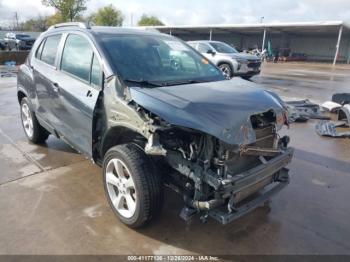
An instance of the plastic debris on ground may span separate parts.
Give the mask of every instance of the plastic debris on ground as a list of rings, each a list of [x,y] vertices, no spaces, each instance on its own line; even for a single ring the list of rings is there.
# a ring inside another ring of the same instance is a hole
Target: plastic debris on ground
[[[332,99],[332,101],[342,105],[346,104],[350,104],[350,93],[335,93],[337,94],[333,94]]]
[[[350,104],[347,104],[345,105],[339,109],[338,116],[338,120],[341,121],[346,121],[348,126],[350,127]]]
[[[307,99],[303,100],[293,101],[287,101],[286,103],[288,111],[289,119],[290,122],[305,122],[309,120],[310,119],[330,119],[329,117],[322,114],[320,107],[318,104],[313,103]]]
[[[334,113],[338,111],[342,106],[342,105],[332,101],[327,101],[322,104],[321,105],[322,108],[332,113]]]
[[[349,137],[350,139],[350,104],[345,104],[345,105],[338,107],[337,110],[338,114],[337,119],[339,121],[326,121],[324,120],[317,123],[315,127],[318,134],[322,136],[339,137]]]
[[[342,132],[337,130],[337,128],[344,127],[344,128],[349,127],[347,122],[343,121],[332,121],[322,120],[317,123],[315,127],[318,134],[322,136],[339,137],[350,137],[350,128],[349,131]]]

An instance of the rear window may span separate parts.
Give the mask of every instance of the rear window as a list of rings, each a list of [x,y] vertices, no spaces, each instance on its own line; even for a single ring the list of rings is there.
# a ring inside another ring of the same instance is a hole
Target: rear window
[[[217,42],[211,42],[210,44],[214,47],[217,52],[222,53],[238,53],[238,51],[233,47],[225,43]]]
[[[45,40],[47,39],[44,39],[40,44],[40,45],[37,49],[35,55],[35,56],[37,59],[41,59],[41,56],[44,44],[45,44]]]
[[[61,35],[53,35],[55,36],[51,36],[47,37],[44,45],[41,54],[40,60],[50,65],[54,65],[55,63],[56,54],[58,49],[59,42],[61,38]]]
[[[17,34],[16,37],[18,39],[26,38],[30,38],[30,35],[22,34]]]

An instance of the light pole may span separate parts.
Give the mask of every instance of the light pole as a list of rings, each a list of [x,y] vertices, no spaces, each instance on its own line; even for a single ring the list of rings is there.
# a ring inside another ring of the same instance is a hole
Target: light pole
[[[343,29],[343,25],[341,25],[339,29],[338,37],[336,46],[336,50],[333,62],[333,66],[337,65],[336,64],[339,52],[339,49],[341,41],[342,33]]]
[[[263,23],[264,17],[263,15],[261,18],[260,16],[260,23]]]

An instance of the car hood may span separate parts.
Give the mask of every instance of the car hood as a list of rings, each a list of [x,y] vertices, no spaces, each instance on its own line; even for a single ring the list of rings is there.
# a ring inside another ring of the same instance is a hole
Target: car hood
[[[152,88],[130,87],[130,91],[131,99],[141,106],[160,117],[164,120],[173,125],[195,129],[214,136],[223,141],[229,144],[236,145],[253,143],[256,140],[255,133],[251,125],[250,116],[256,114],[272,110],[278,115],[284,114],[284,104],[280,98],[274,94],[257,87],[254,83],[236,78],[231,80],[161,87],[157,88]]]

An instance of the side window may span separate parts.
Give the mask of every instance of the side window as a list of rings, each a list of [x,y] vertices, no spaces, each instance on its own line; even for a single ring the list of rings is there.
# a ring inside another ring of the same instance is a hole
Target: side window
[[[55,63],[55,60],[58,47],[61,37],[61,35],[53,35],[55,36],[51,36],[47,37],[41,53],[41,60],[46,63],[52,65],[56,64]]]
[[[61,66],[61,70],[65,71],[82,79],[89,82],[91,65],[93,52],[89,42],[83,37],[79,35],[72,34],[67,37],[65,45],[62,56]]]
[[[41,43],[39,47],[38,47],[36,51],[35,56],[37,59],[41,59],[41,56],[44,44],[45,44],[45,40],[47,39],[44,39]]]
[[[208,45],[207,47],[207,45],[202,43],[198,43],[197,50],[201,53],[208,53],[206,52],[210,49]]]
[[[96,56],[97,55],[93,55],[93,59],[91,69],[91,83],[95,85],[100,86],[101,84],[101,80],[102,74],[100,65],[98,60]]]

